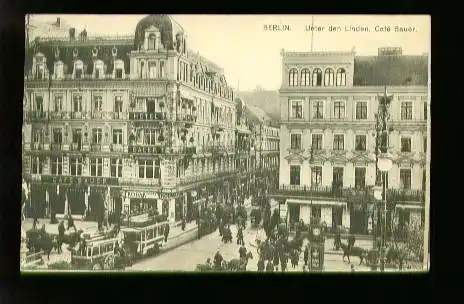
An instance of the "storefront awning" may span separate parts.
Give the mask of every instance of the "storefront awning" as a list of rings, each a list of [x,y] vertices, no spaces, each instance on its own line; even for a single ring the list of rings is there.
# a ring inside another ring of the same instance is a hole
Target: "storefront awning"
[[[295,204],[300,204],[311,205],[309,204],[315,205],[322,206],[320,205],[329,206],[340,206],[347,207],[347,203],[345,202],[330,201],[312,200],[307,200],[291,199],[287,199],[286,203]]]
[[[402,209],[407,209],[420,210],[424,208],[422,205],[418,205],[404,204],[396,204],[395,208]]]

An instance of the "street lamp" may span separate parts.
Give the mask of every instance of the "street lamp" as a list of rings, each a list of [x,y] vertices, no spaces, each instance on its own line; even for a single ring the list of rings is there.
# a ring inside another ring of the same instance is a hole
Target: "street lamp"
[[[387,173],[392,167],[392,161],[390,156],[387,152],[378,156],[378,161],[377,165],[382,174],[382,184],[383,186],[380,192],[377,188],[374,191],[374,195],[376,199],[383,199],[383,224],[381,244],[381,254],[382,252],[381,259],[381,271],[385,271],[385,250],[386,252],[385,236],[387,224],[387,192]],[[381,196],[383,192],[383,197]]]

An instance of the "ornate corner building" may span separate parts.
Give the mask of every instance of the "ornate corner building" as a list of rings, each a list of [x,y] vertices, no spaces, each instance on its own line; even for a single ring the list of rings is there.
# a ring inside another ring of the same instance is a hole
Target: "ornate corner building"
[[[389,132],[388,145],[393,155],[393,168],[389,171],[387,199],[389,203],[387,218],[395,218],[402,222],[420,221],[423,216],[426,180],[426,166],[428,95],[428,55],[404,56],[400,48],[381,48],[377,56],[358,56],[353,52],[282,52],[283,73],[280,94],[281,117],[279,189],[269,194],[286,207],[289,225],[301,219],[307,224],[312,216],[326,223],[329,228],[341,225],[354,233],[365,234],[371,230],[377,214],[373,211],[374,201],[371,188],[378,178],[375,153],[375,129],[378,98],[386,87],[393,98],[389,111]]]
[[[42,217],[48,204],[56,214],[63,214],[66,201],[72,214],[82,215],[88,211],[91,218],[103,203],[114,214],[143,212],[148,206],[154,207],[173,222],[185,217],[190,218],[207,199],[234,201],[242,190],[237,174],[250,171],[251,164],[241,167],[238,130],[235,96],[220,67],[188,48],[185,30],[170,17],[165,15],[153,15],[140,20],[132,37],[89,37],[85,30],[77,36],[74,28],[69,29],[69,36],[65,38],[37,37],[27,48],[23,131],[24,177],[30,185],[30,197],[32,208]]]

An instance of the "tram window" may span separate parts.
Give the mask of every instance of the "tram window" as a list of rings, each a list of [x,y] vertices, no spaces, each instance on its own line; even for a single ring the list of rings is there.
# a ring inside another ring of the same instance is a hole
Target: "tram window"
[[[163,226],[160,225],[158,228],[158,235],[162,235],[163,233]]]
[[[99,248],[98,247],[94,247],[92,251],[92,256],[95,256],[99,254]]]
[[[153,229],[149,229],[148,231],[147,229],[147,239],[152,239],[153,237]]]
[[[87,256],[91,256],[91,251],[92,249],[91,248],[87,248]]]
[[[114,244],[112,243],[110,243],[108,247],[109,247],[108,250],[108,252],[110,252],[114,250]]]

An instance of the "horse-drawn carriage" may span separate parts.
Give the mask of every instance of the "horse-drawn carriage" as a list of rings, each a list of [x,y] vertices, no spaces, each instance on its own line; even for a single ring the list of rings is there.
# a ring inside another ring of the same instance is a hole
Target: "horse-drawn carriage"
[[[123,257],[118,250],[115,250],[119,241],[118,237],[88,242],[85,247],[77,250],[73,250],[71,257],[72,268],[94,270],[103,270],[123,269],[127,263],[124,254]]]
[[[127,227],[121,229],[124,241],[124,245],[131,260],[136,260],[141,258],[146,255],[150,256],[156,254],[160,251],[160,247],[163,246],[165,229],[170,224],[166,221],[156,223],[152,223],[146,226],[138,227]]]
[[[220,272],[239,272],[246,271],[246,268],[248,264],[248,260],[253,259],[253,255],[249,250],[246,255],[246,257],[242,258],[238,258],[232,259],[228,261],[223,260],[220,267],[214,265],[206,264],[197,264],[196,269],[196,271],[203,272],[213,272],[211,271]]]

